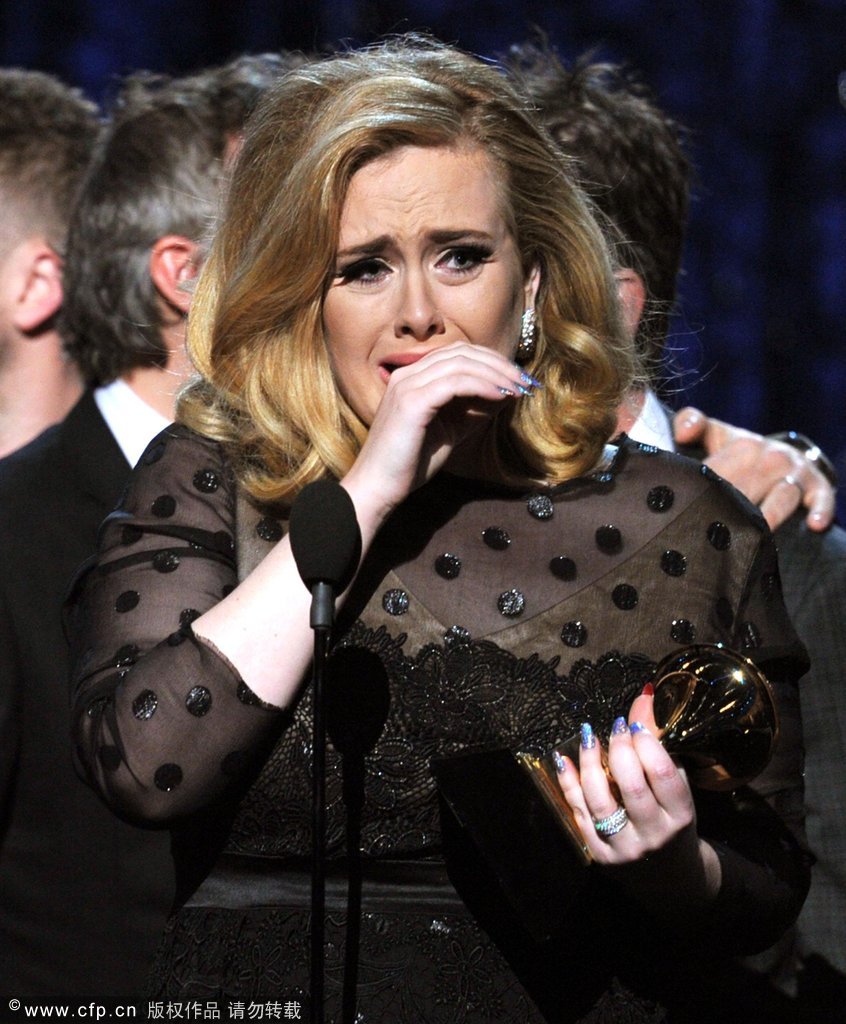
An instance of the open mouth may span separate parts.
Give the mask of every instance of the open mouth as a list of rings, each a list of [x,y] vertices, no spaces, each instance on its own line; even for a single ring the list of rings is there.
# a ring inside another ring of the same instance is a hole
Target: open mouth
[[[384,381],[388,381],[395,370],[414,364],[429,353],[423,351],[404,354],[398,354],[395,360],[384,360],[379,365],[379,371]]]

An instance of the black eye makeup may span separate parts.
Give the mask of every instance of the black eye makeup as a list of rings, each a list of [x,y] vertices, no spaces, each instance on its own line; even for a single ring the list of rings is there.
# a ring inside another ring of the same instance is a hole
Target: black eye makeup
[[[346,283],[359,282],[364,284],[373,283],[379,280],[388,272],[388,268],[384,261],[373,257],[368,257],[361,259],[355,260],[339,268],[335,275],[336,280]]]
[[[438,264],[455,273],[462,273],[471,271],[490,258],[493,251],[490,246],[479,244],[470,244],[451,247],[438,259]]]

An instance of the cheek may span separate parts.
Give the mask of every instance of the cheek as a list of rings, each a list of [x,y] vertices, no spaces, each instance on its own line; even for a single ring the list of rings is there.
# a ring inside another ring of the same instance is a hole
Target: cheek
[[[356,404],[351,398],[360,390],[361,372],[354,354],[348,347],[336,338],[334,344],[327,336],[328,350],[330,363],[338,389],[347,401],[355,408]]]
[[[330,362],[338,390],[352,409],[364,422],[369,424],[378,405],[377,383],[372,377],[372,371],[368,363],[369,344],[362,325],[345,302],[330,302],[328,298],[324,306],[323,319],[324,333]]]
[[[322,314],[322,321],[325,341],[330,355],[334,363],[335,353],[338,348],[340,328],[342,322],[341,309],[342,302],[331,289],[324,299]]]
[[[324,301],[323,314],[323,324],[326,341],[330,354],[340,362],[348,363],[356,359],[366,356],[373,332],[374,314],[370,304],[355,296],[346,295],[342,290],[330,290]]]
[[[337,377],[341,378],[341,384],[355,360],[356,350],[355,339],[357,334],[348,304],[330,294],[324,303],[323,318],[324,336],[331,363]]]
[[[480,338],[487,346],[495,349],[506,356],[512,355],[518,344],[523,306],[521,288],[509,281],[490,285],[478,298],[474,308],[475,317]]]

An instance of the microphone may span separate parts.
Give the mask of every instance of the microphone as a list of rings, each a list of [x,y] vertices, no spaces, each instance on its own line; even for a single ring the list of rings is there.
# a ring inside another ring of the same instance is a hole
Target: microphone
[[[361,536],[352,500],[346,490],[333,480],[320,480],[306,486],[297,497],[291,510],[289,532],[292,553],[300,576],[312,594],[310,624],[312,629],[331,629],[334,617],[334,598],[348,586],[357,568],[361,553]]]

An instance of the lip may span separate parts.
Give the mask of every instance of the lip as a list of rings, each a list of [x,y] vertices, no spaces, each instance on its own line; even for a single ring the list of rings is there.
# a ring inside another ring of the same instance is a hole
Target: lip
[[[379,367],[379,374],[386,383],[389,379],[393,371],[400,368],[411,365],[422,359],[436,349],[430,349],[426,351],[417,351],[393,354],[384,359],[380,360]]]

